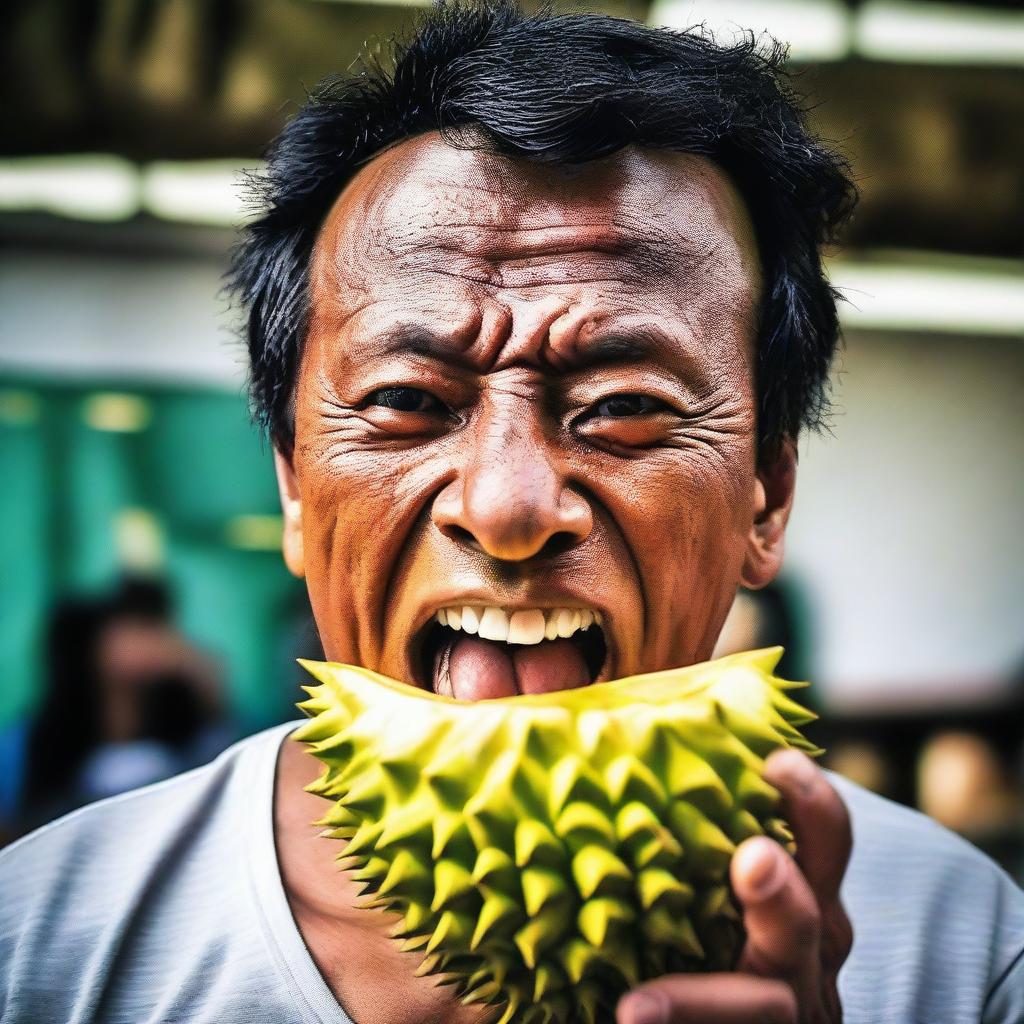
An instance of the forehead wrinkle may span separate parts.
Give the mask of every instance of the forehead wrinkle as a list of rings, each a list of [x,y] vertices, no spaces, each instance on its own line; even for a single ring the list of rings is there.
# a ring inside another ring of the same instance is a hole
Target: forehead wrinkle
[[[539,267],[547,260],[585,260],[591,257],[604,265],[603,280],[613,280],[617,277],[636,281],[645,278],[696,274],[706,269],[721,244],[721,238],[708,238],[709,232],[695,232],[693,238],[682,232],[665,230],[678,224],[659,225],[654,217],[641,225],[621,218],[573,222],[570,207],[562,215],[537,224],[490,222],[485,219],[450,221],[427,217],[419,219],[393,216],[398,210],[382,211],[387,222],[376,236],[387,241],[386,254],[412,267],[422,260],[434,272],[453,273],[452,258],[465,265],[456,274],[481,283],[500,283],[502,268]],[[429,266],[441,253],[446,257],[444,269]],[[607,272],[617,266],[622,267],[618,274]]]
[[[485,153],[455,151],[438,141],[427,164],[396,159],[395,173],[374,175],[375,190],[366,207],[366,220],[374,221],[372,236],[387,256],[423,251],[457,253],[494,262],[548,255],[568,255],[582,249],[630,259],[646,271],[697,266],[706,258],[707,217],[702,215],[700,200],[716,202],[721,184],[704,166],[685,160],[686,176],[680,181],[678,167],[666,165],[666,153],[642,158],[630,153],[630,162],[646,158],[652,167],[641,166],[641,174],[632,177],[612,160],[574,169],[540,167]]]
[[[538,289],[548,287],[571,307],[578,303],[580,286],[595,286],[616,305],[657,305],[690,334],[701,325],[721,334],[712,321],[718,315],[735,324],[740,304],[748,308],[742,319],[756,311],[761,284],[756,245],[744,247],[752,235],[743,201],[727,176],[706,160],[656,152],[639,154],[638,174],[610,173],[605,190],[600,170],[562,178],[552,170],[506,161],[496,173],[494,156],[454,151],[438,141],[425,161],[411,150],[398,159],[402,145],[363,168],[364,191],[340,197],[320,238],[331,280],[328,301],[354,305],[386,299],[408,309],[412,290],[425,295],[446,293],[437,276],[461,287],[454,304],[475,306],[478,314],[503,300],[542,301]],[[477,347],[498,356],[506,343],[480,339]],[[581,182],[583,202],[571,203],[575,183]],[[432,302],[428,299],[421,310],[430,320]],[[545,263],[558,273],[545,277]]]
[[[672,280],[680,296],[706,287],[708,277],[743,278],[760,267],[747,265],[737,239],[715,230],[714,220],[698,209],[688,209],[682,224],[678,216],[632,218],[628,216],[573,224],[571,207],[561,217],[538,224],[486,222],[483,218],[445,222],[441,218],[398,218],[399,209],[380,210],[388,224],[368,237],[372,242],[388,239],[381,257],[395,261],[412,273],[440,275],[487,287],[534,287],[559,284],[613,282],[648,285]],[[545,264],[551,261],[551,274],[545,274]]]
[[[403,143],[370,162],[344,191],[331,216],[345,250],[357,247],[364,258],[357,262],[338,250],[337,277],[365,275],[373,261],[407,257],[410,271],[439,269],[478,284],[500,283],[497,264],[539,258],[566,258],[586,250],[622,260],[622,277],[632,280],[701,277],[712,271],[749,270],[735,244],[739,238],[722,239],[716,229],[727,223],[744,233],[746,210],[728,178],[705,159],[660,152],[634,151],[577,169],[539,167],[484,152],[456,150],[429,134]]]

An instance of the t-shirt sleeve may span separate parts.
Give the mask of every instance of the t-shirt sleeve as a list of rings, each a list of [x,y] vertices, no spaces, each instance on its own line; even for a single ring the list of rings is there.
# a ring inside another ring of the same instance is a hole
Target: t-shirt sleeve
[[[850,809],[854,836],[853,853],[841,893],[855,933],[854,947],[838,979],[846,1020],[858,1024],[1024,1024],[1024,892],[1002,869],[971,845],[917,812],[895,805],[832,774],[831,779]]]
[[[985,1003],[981,1024],[1024,1024],[1024,910],[1022,906],[1024,898],[1018,889],[1014,902],[1017,908],[1016,916],[1011,913],[1010,927],[1016,930],[1016,939],[1019,949],[1007,968],[997,977]]]

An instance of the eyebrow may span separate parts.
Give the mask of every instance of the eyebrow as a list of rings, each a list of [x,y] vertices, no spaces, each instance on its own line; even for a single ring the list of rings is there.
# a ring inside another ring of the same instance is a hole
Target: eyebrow
[[[682,354],[669,338],[656,331],[632,328],[621,332],[612,331],[580,345],[565,361],[569,370],[582,370],[618,363],[634,362],[654,357],[669,362],[666,358],[670,352],[678,356]],[[374,354],[385,356],[398,354],[417,355],[466,366],[471,364],[465,353],[469,346],[451,337],[440,334],[425,325],[408,323],[395,325],[374,339]]]
[[[466,347],[453,339],[434,332],[430,328],[417,324],[400,324],[391,328],[374,339],[374,352],[379,355],[408,354],[427,356],[445,360],[458,359],[464,352]]]
[[[580,346],[572,360],[573,365],[582,368],[586,368],[613,363],[636,361],[646,358],[663,350],[666,346],[646,332],[631,331],[627,333],[614,333],[599,337]]]

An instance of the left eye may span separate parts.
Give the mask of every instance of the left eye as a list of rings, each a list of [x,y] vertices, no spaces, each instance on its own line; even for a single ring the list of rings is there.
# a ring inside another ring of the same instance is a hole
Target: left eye
[[[642,415],[660,411],[666,408],[665,404],[659,400],[646,395],[624,393],[611,396],[602,400],[593,408],[596,416],[618,418]]]
[[[377,406],[410,413],[435,413],[444,411],[444,406],[431,394],[418,388],[403,386],[393,386],[379,389],[370,394],[364,402],[364,406]]]

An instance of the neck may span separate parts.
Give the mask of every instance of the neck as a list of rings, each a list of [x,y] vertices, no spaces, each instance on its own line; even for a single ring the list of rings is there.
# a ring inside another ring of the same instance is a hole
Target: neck
[[[324,799],[305,792],[303,787],[319,776],[322,766],[294,740],[285,739],[279,756],[275,786],[274,829],[277,854],[284,887],[295,921],[315,963],[345,1012],[359,1024],[482,1024],[494,1010],[462,1006],[449,987],[438,987],[435,979],[414,977],[421,959],[416,952],[400,952],[397,942],[388,936],[397,921],[395,914],[358,907],[360,885],[334,862],[344,847],[341,841],[323,838],[312,822],[321,818],[330,805]]]

